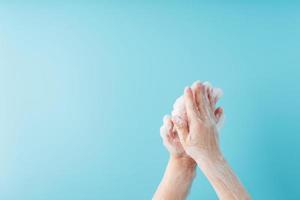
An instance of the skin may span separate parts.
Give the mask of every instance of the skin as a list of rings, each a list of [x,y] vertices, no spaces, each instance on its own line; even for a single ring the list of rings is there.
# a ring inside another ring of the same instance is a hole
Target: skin
[[[224,158],[224,157],[219,148],[218,133],[216,126],[216,120],[212,110],[209,105],[209,101],[206,88],[201,84],[197,84],[196,90],[195,94],[189,87],[185,89],[184,94],[185,101],[188,119],[188,124],[175,118],[175,125],[182,145],[186,152],[197,164],[209,181],[215,190],[219,198],[223,200],[240,199],[250,199],[250,197]]]
[[[180,141],[179,136],[172,120],[170,116],[165,116],[164,118],[162,127],[160,129],[161,136],[164,144],[170,154],[169,162],[168,163],[162,180],[155,194],[154,195],[153,199],[162,200],[164,199],[169,200],[178,200],[185,199],[188,194],[190,188],[193,180],[196,174],[195,170],[196,168],[196,163],[185,151]],[[218,99],[210,97],[210,107],[215,110],[214,114],[217,121],[219,120],[222,114],[222,109],[218,108],[214,109]],[[197,83],[193,83],[192,89],[195,90]],[[212,95],[212,90],[208,89],[208,93]]]
[[[196,165],[194,161],[189,158],[179,157],[181,158],[170,156],[170,158],[164,174],[163,178],[154,195],[153,199],[158,200],[178,200],[185,199],[189,191],[189,189],[195,176],[195,167]]]
[[[216,99],[210,98],[211,90],[200,83],[195,83],[192,89],[187,87],[184,92],[185,105],[188,119],[188,121],[184,121],[180,116],[173,116],[172,119],[165,118],[164,125],[161,129],[161,133],[165,145],[170,153],[170,159],[163,178],[153,198],[154,199],[165,199],[169,200],[178,199],[185,199],[187,195],[193,179],[195,175],[195,166],[197,165],[212,185],[220,200],[245,199],[250,199],[250,197],[226,161],[219,147],[217,124],[220,117],[223,113],[223,109],[219,108],[215,109]]]

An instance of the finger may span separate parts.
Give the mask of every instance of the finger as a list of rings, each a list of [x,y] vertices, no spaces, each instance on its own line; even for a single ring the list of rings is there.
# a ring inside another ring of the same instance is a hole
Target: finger
[[[203,118],[208,115],[208,111],[207,107],[208,105],[210,109],[210,104],[207,104],[205,97],[207,94],[206,90],[207,88],[206,86],[202,84],[198,84],[196,88],[195,99],[197,100],[200,116],[201,117]]]
[[[173,126],[173,124],[171,120],[171,116],[167,115],[165,115],[163,119],[164,126],[166,127],[168,131],[171,130],[172,130]]]
[[[204,83],[203,81],[203,85],[205,85],[209,87],[212,87],[212,85],[209,81],[205,81]]]
[[[193,92],[194,96],[194,99],[196,107],[199,112],[199,113],[201,117],[202,113],[203,109],[202,106],[203,102],[202,104],[201,91],[201,83],[199,82],[195,82],[192,87]]]
[[[212,87],[208,86],[205,86],[206,94],[208,102],[208,104],[210,107],[213,113],[214,110],[213,108],[214,106],[212,100],[211,102],[212,96]]]
[[[212,99],[212,103],[215,107],[219,99],[218,96],[213,96]]]
[[[217,101],[222,97],[223,93],[222,89],[218,88],[213,88],[213,95],[212,93],[213,99],[213,104],[216,105]]]
[[[168,136],[170,136],[170,138],[174,138],[176,135],[173,129],[174,129],[174,125],[171,119],[171,116],[167,115],[165,115],[163,119],[164,123],[164,125],[166,128]]]
[[[198,118],[197,107],[196,107],[193,95],[191,88],[187,87],[186,87],[184,92],[184,96],[185,104],[188,120],[190,121],[194,120]]]
[[[204,82],[203,85],[204,85],[204,89],[206,93],[206,95],[208,99],[208,103],[211,110],[212,111],[214,111],[213,94],[212,96],[213,89],[212,85],[208,82]]]
[[[164,125],[160,127],[160,135],[163,140],[165,140],[167,136],[167,131],[165,126]]]
[[[197,85],[201,84],[201,81],[198,80],[194,82],[191,87],[192,91],[195,92]]]
[[[183,119],[178,116],[174,116],[173,118],[172,116],[172,121],[174,124],[174,126],[178,134],[179,140],[183,143],[185,142],[188,135],[188,127],[187,122],[183,120]]]
[[[173,140],[169,134],[169,132],[166,126],[165,127],[165,123],[160,129],[160,133],[163,143],[167,148],[169,150],[171,150],[172,146],[172,140]]]
[[[217,125],[219,123],[221,118],[222,118],[223,114],[223,108],[220,107],[216,109],[214,113],[216,119]]]
[[[217,125],[218,131],[223,125],[225,120],[223,119],[225,119],[224,114],[224,110],[223,109],[219,109],[219,111],[217,113],[217,118],[216,116],[217,120]]]
[[[211,109],[211,105],[208,97],[209,88],[206,86],[204,86],[204,89],[202,94],[203,104],[205,111],[204,113],[206,114],[204,115],[210,118],[214,118],[214,111],[215,110]]]
[[[199,103],[196,97],[196,95],[199,91],[199,85],[202,83],[198,80],[194,82],[191,87],[192,91],[194,95],[195,103],[196,107],[198,110],[199,112]]]
[[[209,90],[207,91],[208,93],[208,97],[211,109],[211,110],[215,110],[215,105],[213,99],[214,101],[213,96],[213,89],[214,88],[210,87],[206,90]]]

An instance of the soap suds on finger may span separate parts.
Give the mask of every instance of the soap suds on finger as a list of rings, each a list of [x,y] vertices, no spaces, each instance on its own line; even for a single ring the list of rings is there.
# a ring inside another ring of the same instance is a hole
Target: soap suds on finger
[[[179,96],[181,97],[178,97],[173,105],[173,109],[171,113],[172,116],[177,116],[186,121],[188,120],[187,117],[187,115],[185,107],[184,97],[183,96]],[[223,93],[223,91],[219,88],[214,88],[210,82],[206,81],[202,83],[204,85],[207,90],[212,91],[210,95],[211,95],[211,98],[217,100],[213,103],[217,103],[215,102],[222,97]],[[222,125],[224,121],[224,116],[223,113],[218,122],[216,122],[217,124],[218,129],[221,128]],[[195,88],[196,84],[197,84],[201,83],[201,81],[197,81],[193,83],[192,88]],[[214,104],[213,109],[215,106]],[[214,114],[214,111],[213,112]]]

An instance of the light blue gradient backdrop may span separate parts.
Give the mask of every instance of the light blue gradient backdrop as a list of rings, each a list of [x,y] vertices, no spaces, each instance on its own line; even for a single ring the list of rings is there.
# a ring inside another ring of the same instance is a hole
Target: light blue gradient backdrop
[[[224,89],[225,96],[220,102],[226,113],[226,122],[221,134],[221,144],[225,155],[254,199],[300,199],[299,181],[300,125],[299,121],[300,99],[300,5],[293,3],[221,3],[171,2],[107,3],[66,2],[54,3],[0,3],[0,200],[43,200],[150,199],[162,176],[168,157],[159,137],[159,130],[163,115],[170,112],[174,101],[181,94],[184,87],[197,79],[208,80]],[[216,199],[216,195],[199,170],[188,199]]]

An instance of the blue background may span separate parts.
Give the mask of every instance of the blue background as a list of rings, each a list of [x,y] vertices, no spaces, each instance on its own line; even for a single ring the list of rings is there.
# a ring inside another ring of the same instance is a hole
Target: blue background
[[[162,145],[159,133],[163,115],[170,112],[174,101],[182,92],[184,87],[196,80],[209,80],[216,86],[223,88],[225,94],[220,103],[225,109],[226,121],[221,133],[221,145],[226,157],[254,199],[300,199],[299,181],[300,125],[299,121],[300,95],[299,75],[300,71],[300,5],[292,2],[239,3],[235,1],[228,3],[199,3],[195,1],[143,2],[73,2],[62,1],[54,3],[0,3],[0,199],[8,200],[150,199],[160,181],[169,155]],[[199,170],[188,199],[217,199],[213,190]]]

